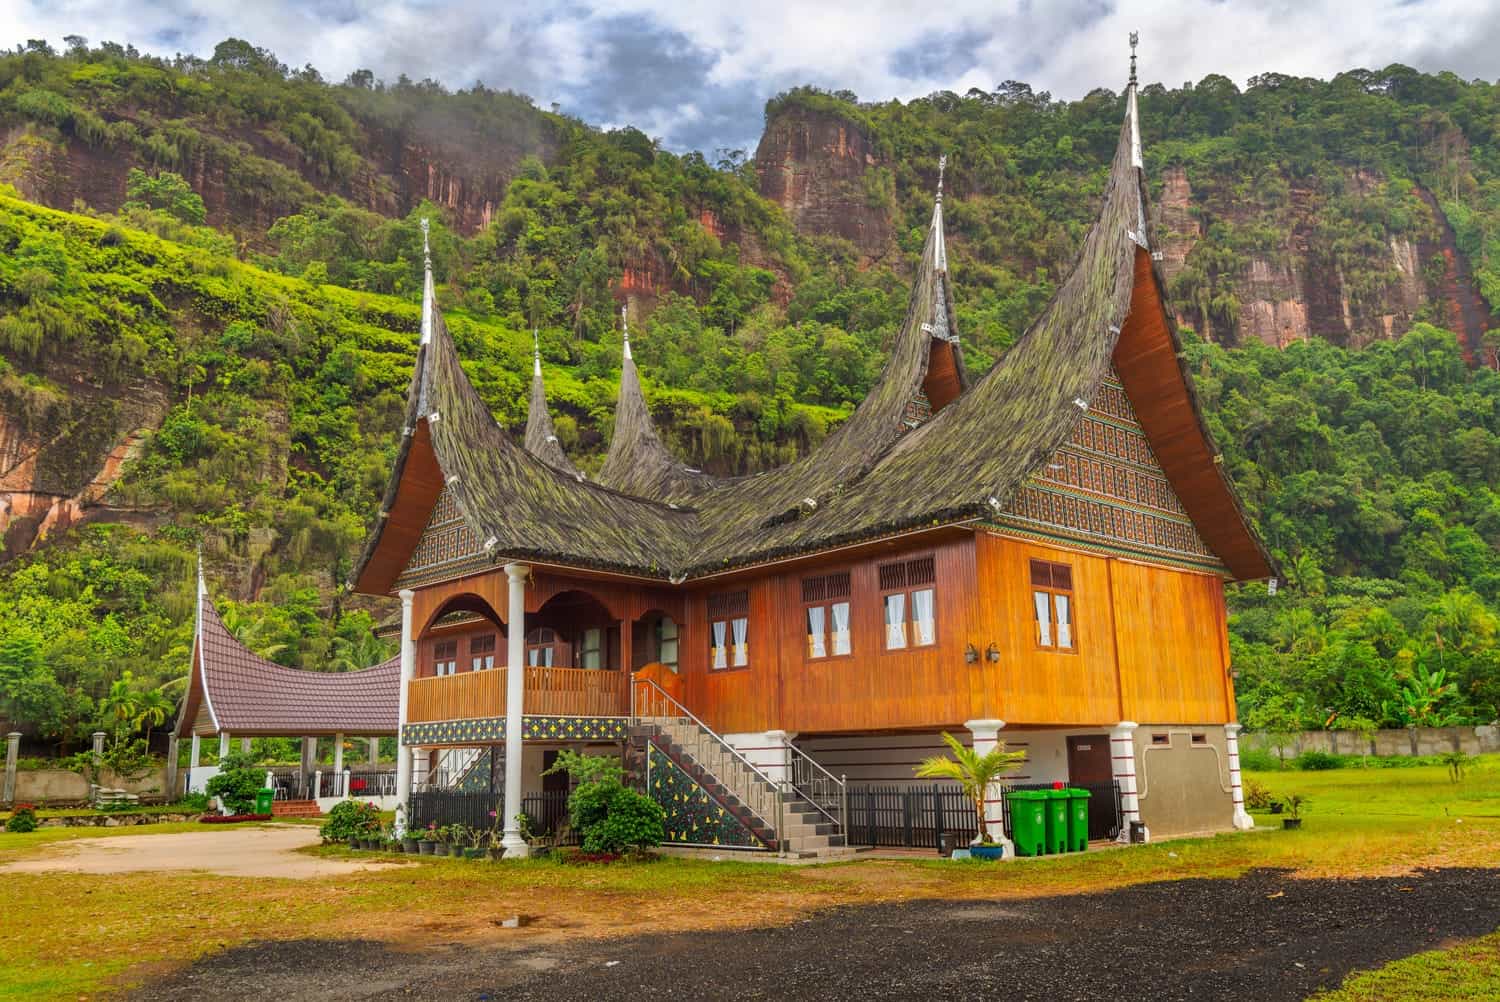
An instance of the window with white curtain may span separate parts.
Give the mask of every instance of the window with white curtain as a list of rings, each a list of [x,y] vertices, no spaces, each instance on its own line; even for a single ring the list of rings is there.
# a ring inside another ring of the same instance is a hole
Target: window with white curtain
[[[457,661],[457,649],[458,645],[456,640],[449,640],[436,642],[433,649],[434,657],[434,671],[436,675],[442,676],[452,675],[456,673]]]
[[[846,571],[803,579],[801,583],[807,638],[807,656],[809,660],[851,654],[852,647],[849,629],[850,617],[850,573]]]
[[[707,600],[710,641],[710,665],[713,670],[748,666],[748,618],[749,608],[748,591],[711,594]]]
[[[678,626],[674,620],[669,617],[664,616],[656,622],[655,628],[658,654],[656,659],[676,673],[678,669],[679,658],[678,651]]]
[[[907,647],[906,612],[906,595],[903,591],[884,596],[884,615],[887,649],[901,649]]]
[[[602,630],[597,628],[583,630],[580,640],[579,649],[579,667],[584,668],[596,669],[602,667]]]
[[[932,554],[878,566],[877,573],[879,586],[883,594],[883,610],[887,650],[934,645],[936,641],[935,578],[935,559]]]
[[[492,669],[495,664],[496,638],[495,633],[473,637],[470,641],[471,670],[477,671],[481,670]]]
[[[1040,648],[1070,653],[1075,650],[1074,621],[1074,599],[1070,565],[1037,560],[1031,560],[1030,570],[1037,643]]]

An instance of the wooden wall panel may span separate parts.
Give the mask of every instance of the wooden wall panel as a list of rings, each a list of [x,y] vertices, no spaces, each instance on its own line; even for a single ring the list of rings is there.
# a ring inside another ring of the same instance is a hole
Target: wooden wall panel
[[[1121,718],[1143,723],[1226,723],[1230,698],[1224,653],[1222,581],[1216,577],[1143,565],[1125,561],[1111,561],[1122,688]]]
[[[993,641],[1000,649],[999,663],[982,662],[975,715],[1006,720],[1008,724],[1105,725],[1118,722],[1120,705],[1114,633],[1115,616],[1110,589],[1110,560],[1101,556],[983,533],[978,535],[977,582],[982,608],[976,644],[982,652]],[[1031,594],[1029,561],[1034,559],[1066,563],[1073,567],[1075,653],[1063,653],[1037,648]]]

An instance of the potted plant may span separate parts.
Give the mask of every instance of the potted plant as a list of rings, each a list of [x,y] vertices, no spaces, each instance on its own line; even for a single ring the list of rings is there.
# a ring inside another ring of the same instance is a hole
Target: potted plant
[[[1301,816],[1301,810],[1308,802],[1306,798],[1300,794],[1293,794],[1286,799],[1287,815],[1283,819],[1283,828],[1287,830],[1300,829],[1302,821]]]
[[[917,767],[915,775],[920,777],[955,780],[975,806],[979,832],[970,847],[972,858],[990,860],[1003,858],[1005,844],[992,838],[989,829],[991,823],[986,817],[985,803],[987,792],[1003,776],[1026,759],[1024,751],[1009,751],[1003,741],[982,755],[945,732],[941,735],[953,754],[952,758],[937,756],[926,759]]]
[[[486,848],[484,844],[487,838],[487,833],[482,829],[464,827],[465,845],[463,854],[466,859],[483,859],[486,855]]]
[[[1272,815],[1282,815],[1284,808],[1284,802],[1279,799],[1272,799],[1269,804],[1269,810]]]
[[[452,825],[435,828],[435,841],[432,854],[436,856],[448,856],[450,852],[450,846],[452,831]]]
[[[436,847],[438,840],[435,822],[429,822],[428,826],[423,829],[418,841],[420,855],[435,855]]]
[[[419,840],[416,833],[408,830],[399,840],[400,849],[405,853],[410,854],[417,854],[419,851]]]
[[[492,821],[491,827],[488,832],[486,842],[490,859],[497,861],[503,859],[504,853],[502,828],[497,810],[493,810],[488,813]]]

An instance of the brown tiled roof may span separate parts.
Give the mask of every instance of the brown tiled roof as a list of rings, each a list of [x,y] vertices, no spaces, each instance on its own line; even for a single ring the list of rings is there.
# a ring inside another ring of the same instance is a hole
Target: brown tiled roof
[[[202,597],[192,675],[178,725],[179,736],[191,734],[201,706],[208,710],[206,717],[216,731],[238,735],[313,736],[341,733],[348,735],[385,735],[397,732],[400,667],[399,655],[372,668],[350,672],[321,672],[287,668],[257,656],[240,644],[224,625],[212,601]]]

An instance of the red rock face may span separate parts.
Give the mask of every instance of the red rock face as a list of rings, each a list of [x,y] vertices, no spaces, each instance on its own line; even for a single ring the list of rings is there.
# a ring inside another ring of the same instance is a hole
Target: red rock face
[[[860,127],[834,114],[792,108],[778,116],[769,125],[758,146],[754,160],[762,196],[780,205],[795,227],[802,233],[838,236],[851,241],[865,259],[882,257],[891,246],[893,223],[889,207],[872,207],[865,186],[866,171],[884,165],[873,143]]]

